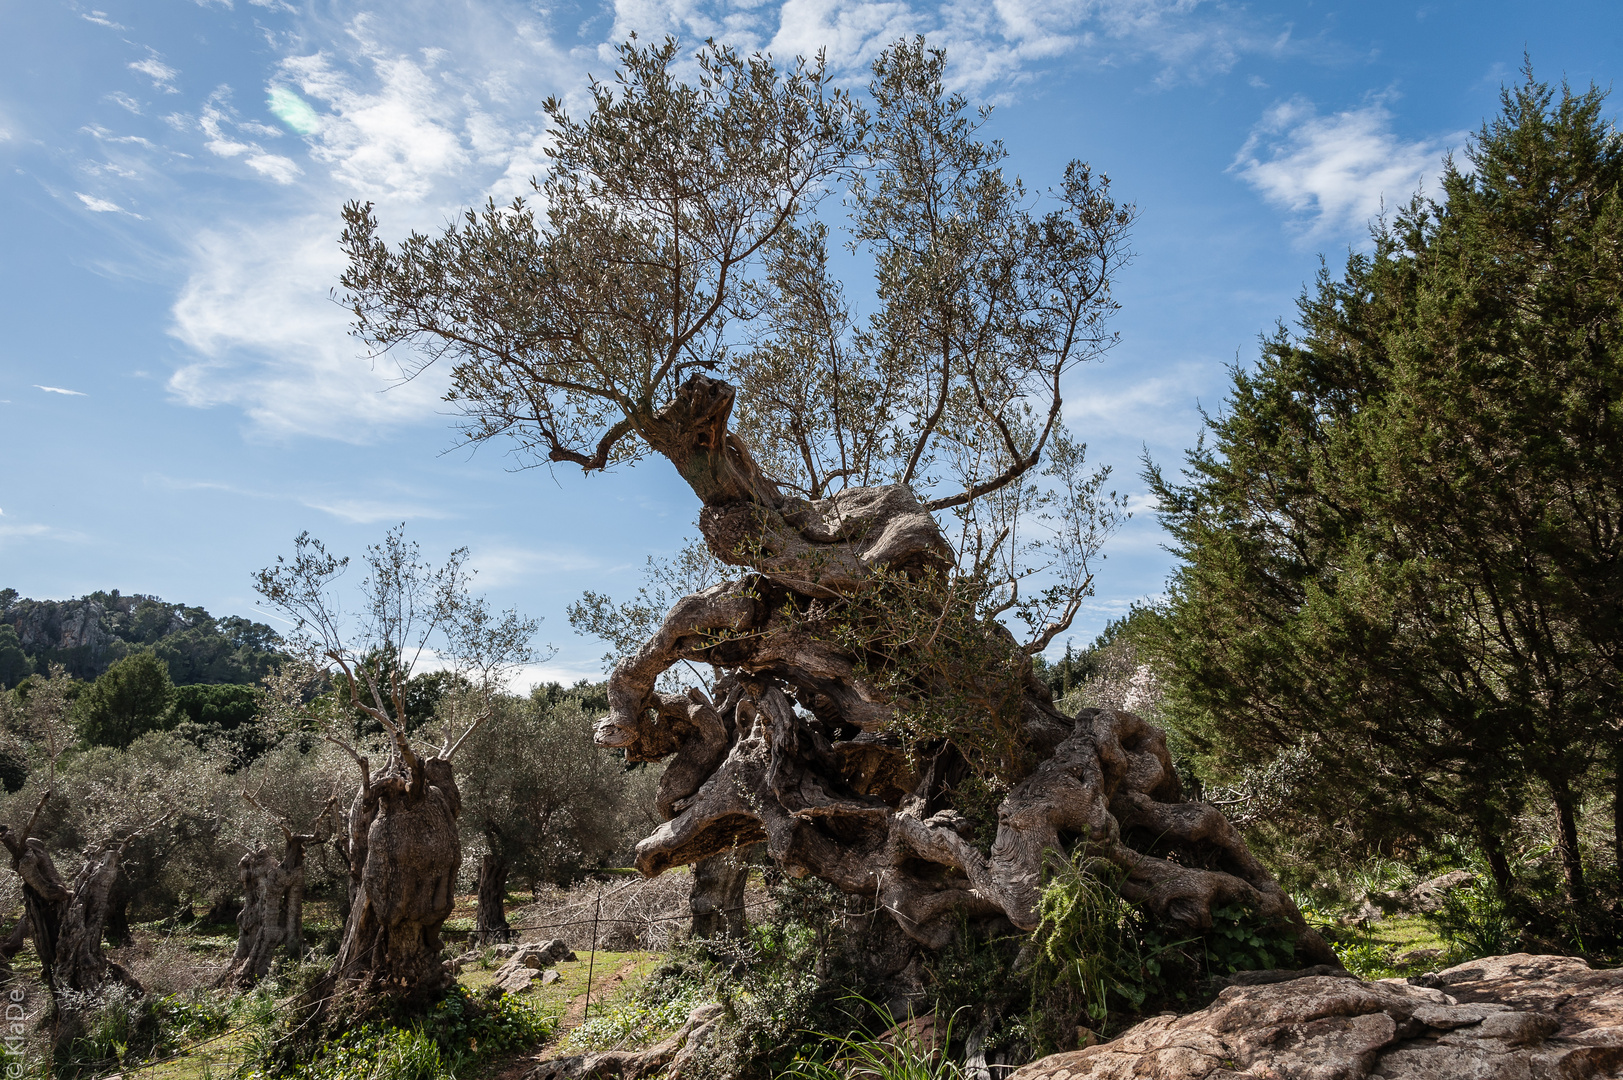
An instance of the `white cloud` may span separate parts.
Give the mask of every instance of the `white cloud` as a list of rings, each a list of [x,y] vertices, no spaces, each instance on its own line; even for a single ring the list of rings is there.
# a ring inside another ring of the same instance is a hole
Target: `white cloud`
[[[117,30],[125,30],[129,28],[109,19],[105,11],[94,10],[89,13],[81,13],[81,18],[98,25]]]
[[[335,210],[350,198],[372,198],[389,233],[438,228],[458,206],[519,194],[544,165],[540,101],[576,72],[533,22],[496,19],[487,8],[470,9],[476,17],[450,35],[434,30],[435,50],[418,47],[439,19],[425,7],[419,21],[409,8],[387,21],[356,18],[321,50],[284,59],[268,81],[266,106],[310,148],[308,158],[267,153],[248,133],[259,134],[230,106],[228,89],[218,90],[191,123],[211,155],[243,163],[290,189],[267,213],[245,203],[237,219],[186,230],[187,282],[174,306],[171,332],[197,354],[174,373],[168,386],[181,401],[201,407],[228,405],[243,409],[261,435],[313,435],[368,442],[388,427],[436,416],[445,372],[435,368],[403,386],[390,358],[371,364],[348,333],[347,314],[329,295],[344,265],[335,241],[341,225]],[[321,507],[357,521],[392,516],[394,509],[335,503]]]
[[[1161,85],[1201,79],[1227,72],[1244,55],[1276,53],[1289,46],[1289,35],[1261,25],[1239,8],[1193,0],[950,0],[935,7],[902,0],[787,0],[777,9],[752,4],[720,5],[687,0],[615,0],[613,29],[598,55],[610,60],[613,45],[635,32],[646,41],[673,33],[690,45],[712,35],[744,49],[765,48],[781,59],[825,49],[832,68],[858,80],[879,51],[901,37],[924,33],[932,46],[948,49],[950,83],[957,88],[984,89],[1006,81],[1022,81],[1032,63],[1075,54],[1098,64],[1117,65],[1149,58],[1161,67],[1155,79]]]
[[[226,125],[281,137],[279,131],[257,123],[238,124],[223,106],[225,91],[221,90],[212,95],[210,104],[205,105],[197,125],[209,137],[204,147],[217,156],[224,158],[233,158],[245,155],[245,163],[256,172],[280,184],[286,185],[294,182],[303,172],[299,165],[288,157],[267,152],[257,142],[242,142],[226,133]]]
[[[154,56],[142,61],[128,63],[128,68],[146,76],[152,81],[154,88],[169,93],[178,93],[178,89],[173,85],[173,81],[178,75],[177,71],[163,63]]]
[[[199,407],[230,405],[242,408],[261,431],[278,437],[314,433],[350,442],[368,441],[382,428],[432,414],[440,392],[437,371],[397,387],[398,373],[384,362],[375,370],[348,333],[346,312],[327,295],[344,265],[334,240],[339,226],[333,210],[294,219],[219,226],[192,237],[187,258],[193,272],[173,308],[172,334],[196,352],[199,359],[182,365],[169,380],[169,389],[185,403]]]
[[[477,586],[482,587],[500,587],[560,574],[574,574],[602,569],[605,565],[602,560],[582,552],[557,549],[547,550],[505,546],[480,545],[471,554],[469,565],[477,571]]]
[[[154,144],[149,140],[141,136],[129,135],[120,136],[101,126],[92,124],[79,129],[91,135],[99,141],[111,143],[138,145],[148,149],[155,149]]]
[[[296,163],[287,157],[261,152],[249,156],[246,160],[246,164],[257,172],[280,184],[290,184],[304,172]]]
[[[426,198],[440,180],[465,170],[471,157],[459,134],[461,105],[423,63],[410,56],[375,54],[371,57],[376,86],[362,88],[354,77],[337,67],[324,53],[285,60],[281,70],[298,83],[306,96],[327,103],[332,115],[321,125],[311,157],[332,165],[334,176],[341,184],[375,197],[385,195],[410,199]]]
[[[1360,232],[1386,206],[1398,205],[1423,188],[1434,190],[1447,147],[1463,138],[1463,132],[1431,139],[1407,139],[1392,131],[1393,115],[1382,101],[1327,116],[1320,115],[1310,103],[1298,98],[1277,105],[1267,111],[1229,167],[1272,204],[1290,213],[1306,241]]]
[[[75,194],[89,211],[100,213],[121,213],[142,220],[146,220],[144,216],[128,210],[114,202],[80,192],[75,192]]]
[[[449,516],[445,511],[425,505],[372,499],[341,497],[333,499],[310,498],[300,500],[303,505],[322,511],[350,524],[371,524],[379,522],[400,522],[419,519],[442,519]]]
[[[38,389],[47,392],[71,396],[89,396],[83,392],[70,389],[42,385],[40,384],[32,384]]]

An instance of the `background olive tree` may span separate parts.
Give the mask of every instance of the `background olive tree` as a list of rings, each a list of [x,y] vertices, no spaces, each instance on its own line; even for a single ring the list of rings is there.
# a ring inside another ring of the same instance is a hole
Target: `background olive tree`
[[[255,585],[266,601],[296,621],[288,642],[291,655],[268,683],[273,712],[289,729],[311,728],[355,761],[360,778],[343,830],[350,879],[348,917],[331,978],[335,993],[359,992],[415,1005],[438,995],[450,978],[440,962],[440,929],[452,910],[462,851],[457,822],[464,806],[452,770],[453,758],[495,713],[508,675],[537,656],[531,644],[537,625],[512,611],[498,614],[470,593],[465,549],[456,550],[442,566],[430,566],[398,527],[366,552],[359,610],[350,618],[334,585],[348,568],[348,558],[335,557],[307,534],[296,539],[294,554],[259,572]],[[408,731],[414,672],[432,662],[459,691],[441,698],[434,725]],[[358,711],[381,728],[382,758],[374,764],[376,749],[354,736],[353,714]],[[319,694],[335,683],[341,697]]]

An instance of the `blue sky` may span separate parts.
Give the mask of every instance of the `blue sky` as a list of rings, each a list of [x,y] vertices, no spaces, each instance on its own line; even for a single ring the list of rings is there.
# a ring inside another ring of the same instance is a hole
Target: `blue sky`
[[[559,651],[536,677],[596,675],[602,647],[571,632],[563,608],[585,588],[629,596],[647,554],[668,554],[692,528],[697,505],[663,461],[608,475],[516,471],[498,451],[456,452],[435,376],[391,389],[393,370],[362,357],[337,303],[339,207],[350,198],[374,200],[388,232],[437,228],[467,204],[521,193],[544,158],[543,97],[580,101],[586,74],[610,75],[612,45],[630,34],[718,38],[785,57],[824,48],[841,78],[858,87],[875,52],[899,36],[921,32],[948,51],[957,88],[996,107],[988,131],[1008,144],[1011,169],[1039,188],[1057,180],[1067,159],[1088,159],[1140,213],[1133,264],[1118,279],[1120,346],[1067,384],[1067,418],[1097,460],[1114,463],[1122,490],[1140,493],[1139,454],[1173,465],[1199,432],[1199,406],[1220,406],[1230,363],[1253,360],[1257,335],[1287,318],[1322,254],[1337,265],[1382,205],[1404,200],[1490,115],[1527,51],[1540,77],[1609,86],[1623,54],[1623,9],[1613,2],[1232,4],[1179,0],[732,3],[649,0],[582,4],[117,0],[0,3],[0,433],[0,586],[55,599],[113,587],[255,616],[250,577],[306,530],[353,554],[399,520],[435,556],[465,544],[488,597],[545,619],[541,636]],[[1094,598],[1071,635],[1081,645],[1133,600],[1159,593],[1171,562],[1141,493],[1137,517],[1110,546]]]

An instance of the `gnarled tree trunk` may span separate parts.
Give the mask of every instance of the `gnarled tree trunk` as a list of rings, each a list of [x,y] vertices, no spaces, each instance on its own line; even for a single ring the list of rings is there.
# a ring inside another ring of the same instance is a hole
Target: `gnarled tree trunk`
[[[511,930],[505,914],[504,905],[510,862],[493,844],[491,850],[482,856],[479,867],[476,920],[477,943],[481,946],[511,941]]]
[[[0,825],[0,840],[11,853],[13,868],[22,879],[27,923],[42,964],[42,978],[60,1008],[64,994],[83,994],[96,992],[109,982],[118,982],[141,994],[141,984],[120,965],[103,955],[102,944],[113,888],[119,871],[120,853],[118,846],[87,850],[80,869],[71,885],[64,883],[42,841],[32,837],[22,839],[8,828]]]
[[[692,934],[694,938],[743,937],[746,925],[744,898],[750,870],[746,849],[735,849],[710,856],[694,863],[690,907],[692,915]]]
[[[462,860],[456,820],[462,806],[448,759],[422,757],[400,747],[376,779],[363,764],[363,780],[349,811],[347,856],[351,870],[352,900],[343,939],[332,973],[333,991],[385,996],[407,1005],[421,1005],[438,997],[452,980],[441,959],[441,927],[453,909],[455,880]]]
[[[305,847],[311,843],[324,843],[330,833],[329,821],[336,804],[330,802],[307,833],[295,833],[285,822],[279,823],[284,836],[284,851],[279,860],[263,847],[247,852],[239,862],[239,879],[243,894],[243,907],[238,916],[238,943],[230,966],[220,979],[220,985],[234,985],[244,989],[255,984],[267,974],[279,950],[295,960],[302,959],[305,950],[302,922],[302,904],[305,881]]]
[[[42,965],[42,977],[60,1010],[66,995],[94,993],[110,982],[120,983],[139,993],[144,992],[139,982],[122,967],[102,954],[102,945],[114,888],[119,874],[122,844],[89,848],[84,852],[82,864],[71,885],[65,884],[42,840],[29,836],[52,793],[47,790],[20,834],[0,824],[0,840],[11,855],[12,866],[22,880],[27,923]]]
[[[755,572],[677,601],[654,636],[616,667],[609,680],[610,713],[596,728],[599,745],[622,749],[630,760],[670,760],[657,793],[665,824],[638,845],[635,864],[648,875],[759,841],[790,875],[816,875],[846,892],[876,898],[909,937],[928,947],[944,946],[965,914],[1032,930],[1046,863],[1079,852],[1120,868],[1123,894],[1163,922],[1195,933],[1212,927],[1212,909],[1237,902],[1291,930],[1305,961],[1334,963],[1334,956],[1216,808],[1184,800],[1160,731],[1128,712],[1087,710],[1074,717],[1059,713],[1022,652],[1012,669],[998,674],[1016,700],[1017,750],[989,851],[975,845],[973,825],[952,807],[952,789],[970,765],[946,743],[909,755],[896,734],[900,701],[864,677],[864,661],[817,629],[834,604],[872,588],[882,575],[916,581],[945,570],[952,554],[931,515],[906,486],[856,488],[813,502],[784,495],[757,469],[743,444],[726,430],[734,391],[724,383],[694,375],[648,436],[705,500],[699,524],[715,556]],[[659,674],[682,660],[713,664],[723,672],[711,695],[657,693]],[[923,682],[907,692],[927,701],[934,688]]]

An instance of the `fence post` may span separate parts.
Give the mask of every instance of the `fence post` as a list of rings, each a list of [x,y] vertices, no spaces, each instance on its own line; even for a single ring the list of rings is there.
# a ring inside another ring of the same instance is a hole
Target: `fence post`
[[[601,883],[598,888],[594,906],[594,917],[589,954],[589,963],[583,1010],[583,1025],[589,1018],[590,998],[595,960],[595,949],[598,933],[602,888]]]

